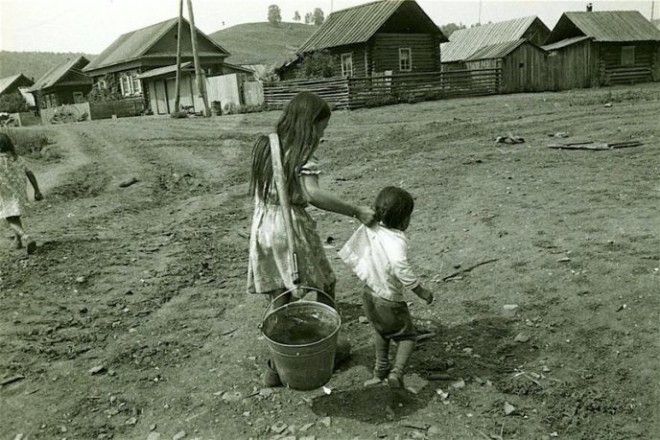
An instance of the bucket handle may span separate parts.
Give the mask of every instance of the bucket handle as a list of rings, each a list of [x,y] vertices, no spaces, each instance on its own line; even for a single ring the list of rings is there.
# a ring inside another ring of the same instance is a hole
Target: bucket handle
[[[336,303],[334,298],[333,298],[325,292],[319,289],[311,287],[297,286],[288,290],[287,290],[271,300],[269,304],[264,311],[262,315],[261,321],[258,327],[261,328],[268,312],[272,309],[276,301],[285,295],[290,293],[297,289],[302,289],[306,291],[305,295],[301,299],[311,292],[319,294],[319,293],[326,297],[332,303],[332,307],[336,310]]]

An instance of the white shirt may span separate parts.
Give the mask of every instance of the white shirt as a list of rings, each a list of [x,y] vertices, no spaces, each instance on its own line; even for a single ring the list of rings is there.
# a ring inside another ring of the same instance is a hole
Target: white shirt
[[[340,257],[363,282],[378,296],[387,300],[400,302],[404,301],[404,289],[413,289],[419,285],[419,281],[413,272],[407,260],[407,253],[408,243],[405,234],[401,231],[377,225],[371,228],[361,225],[339,252]]]

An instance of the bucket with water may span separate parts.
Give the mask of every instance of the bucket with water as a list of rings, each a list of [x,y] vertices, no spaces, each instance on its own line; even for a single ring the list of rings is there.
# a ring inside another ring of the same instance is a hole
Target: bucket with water
[[[340,316],[334,308],[318,301],[298,300],[273,309],[278,296],[267,309],[262,320],[261,330],[267,341],[275,367],[283,384],[295,390],[310,390],[318,388],[326,384],[332,375],[339,331],[341,324]],[[326,297],[334,304],[334,300],[321,290],[305,287],[295,287],[306,294],[313,292]],[[289,294],[288,290],[279,297]]]

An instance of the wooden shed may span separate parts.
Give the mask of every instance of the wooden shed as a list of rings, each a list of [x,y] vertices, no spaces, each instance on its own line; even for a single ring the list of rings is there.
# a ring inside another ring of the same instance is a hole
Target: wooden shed
[[[567,12],[562,15],[543,47],[549,54],[548,60],[549,80],[553,89],[557,90],[618,84],[628,84],[660,80],[660,31],[637,11],[589,11],[585,12]]]
[[[324,76],[362,77],[387,72],[395,73],[440,71],[440,57],[439,44],[447,40],[438,27],[414,0],[383,0],[333,12],[321,26],[297,51],[298,57],[277,70],[281,79],[292,79],[300,77],[305,60],[320,53],[329,54],[333,59],[331,71]]]
[[[42,109],[55,107],[66,104],[73,104],[82,103],[87,101],[87,94],[92,90],[92,79],[83,73],[82,69],[89,63],[89,60],[83,56],[66,60],[65,62],[51,69],[39,79],[35,83],[29,91],[34,95],[37,106]]]
[[[500,82],[499,89],[501,93],[531,92],[546,90],[546,52],[538,46],[524,39],[516,41],[500,43],[482,47],[465,60],[467,70],[493,69],[500,68]]]
[[[34,96],[27,92],[34,83],[35,82],[21,73],[0,79],[0,98],[7,97],[14,95],[16,100],[20,97],[25,103],[28,108],[35,106]],[[5,103],[0,103],[0,111],[5,111]]]
[[[486,24],[456,31],[450,35],[449,42],[441,44],[442,70],[446,71],[467,69],[466,62],[478,51],[486,47],[501,44],[514,45],[521,40],[526,40],[537,46],[543,45],[550,32],[547,26],[536,16],[529,16],[501,22]]]

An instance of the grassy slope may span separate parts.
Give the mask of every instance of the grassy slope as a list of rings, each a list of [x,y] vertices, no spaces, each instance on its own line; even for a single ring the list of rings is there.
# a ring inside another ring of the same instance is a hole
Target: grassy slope
[[[80,53],[65,53],[43,52],[22,52],[0,51],[0,78],[2,78],[16,74],[21,73],[36,80],[45,74],[48,70],[69,58],[81,55]],[[94,55],[82,54],[92,61]]]
[[[218,31],[210,35],[210,36],[233,55],[227,61],[238,64],[273,64],[281,62],[294,53],[296,48],[314,33],[318,27],[295,23],[282,23],[278,28],[266,22],[242,24]]]

